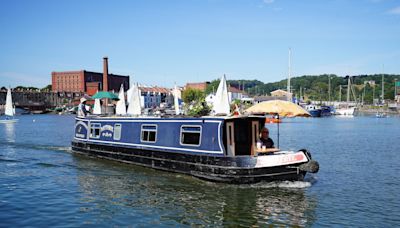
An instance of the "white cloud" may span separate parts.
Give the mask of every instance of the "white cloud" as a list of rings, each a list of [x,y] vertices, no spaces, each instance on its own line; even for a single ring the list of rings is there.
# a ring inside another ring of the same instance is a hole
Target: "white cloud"
[[[389,14],[400,15],[400,6],[398,7],[393,8],[386,12]]]
[[[262,1],[266,4],[271,4],[276,0],[264,0]]]

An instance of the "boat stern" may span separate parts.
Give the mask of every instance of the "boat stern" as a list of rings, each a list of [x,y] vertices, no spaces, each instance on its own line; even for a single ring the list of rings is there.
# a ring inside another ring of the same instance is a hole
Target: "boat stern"
[[[258,156],[256,163],[255,168],[278,167],[282,166],[295,168],[301,171],[305,172],[316,173],[319,171],[319,163],[312,159],[310,152],[304,149],[295,152],[291,151],[283,151],[277,152],[272,155]]]

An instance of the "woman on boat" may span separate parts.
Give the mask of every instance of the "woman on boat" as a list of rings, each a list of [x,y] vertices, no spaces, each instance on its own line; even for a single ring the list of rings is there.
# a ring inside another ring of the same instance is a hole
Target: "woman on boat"
[[[87,99],[83,97],[80,99],[80,103],[78,107],[78,116],[85,117],[88,113],[89,115],[89,110],[87,110],[86,105],[86,103]]]
[[[260,133],[260,138],[259,142],[260,142],[262,147],[269,148],[274,148],[274,144],[273,140],[269,137],[269,132],[268,128],[264,127],[263,127]]]

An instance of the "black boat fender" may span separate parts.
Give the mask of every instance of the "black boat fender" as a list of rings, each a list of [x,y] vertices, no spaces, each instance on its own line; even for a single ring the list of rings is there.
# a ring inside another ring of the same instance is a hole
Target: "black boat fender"
[[[310,161],[306,163],[299,166],[299,168],[300,170],[312,173],[317,173],[319,170],[319,163],[317,161],[313,160],[312,159],[311,153],[307,150],[306,149],[302,149],[298,151],[302,151],[308,158],[309,160]]]
[[[319,170],[319,164],[318,162],[314,160],[310,160],[310,161],[306,163],[299,166],[299,168],[300,170],[312,173],[317,173]]]

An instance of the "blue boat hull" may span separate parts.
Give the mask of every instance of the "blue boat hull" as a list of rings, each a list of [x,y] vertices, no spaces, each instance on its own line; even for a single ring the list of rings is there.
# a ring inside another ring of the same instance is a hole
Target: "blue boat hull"
[[[317,110],[310,110],[308,111],[312,117],[321,117],[321,110],[319,109],[315,109]]]
[[[321,106],[321,117],[328,117],[332,115],[332,108],[329,106]]]
[[[273,167],[255,168],[256,157],[243,156],[231,157],[226,157],[186,154],[157,151],[153,151],[123,147],[87,143],[72,141],[72,150],[77,153],[93,157],[103,158],[119,162],[128,163],[165,171],[187,174],[202,179],[210,181],[237,184],[243,184],[254,183],[262,181],[266,181],[289,180],[293,181],[298,180],[303,180],[306,173],[298,168],[304,163],[295,164],[297,166],[288,165]]]

